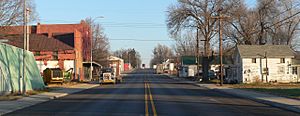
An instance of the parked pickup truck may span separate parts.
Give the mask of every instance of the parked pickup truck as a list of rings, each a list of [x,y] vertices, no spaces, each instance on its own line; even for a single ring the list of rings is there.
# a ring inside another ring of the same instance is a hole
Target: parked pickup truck
[[[116,77],[115,74],[114,70],[111,68],[103,68],[101,71],[100,78],[99,80],[100,84],[107,83],[111,83],[116,84],[118,82],[122,82],[122,78],[120,77]]]

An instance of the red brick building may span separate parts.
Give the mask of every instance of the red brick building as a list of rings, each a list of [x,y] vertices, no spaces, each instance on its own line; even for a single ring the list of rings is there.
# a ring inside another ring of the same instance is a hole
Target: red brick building
[[[57,68],[60,68],[66,70],[64,65],[66,61],[74,61],[74,69],[76,77],[80,76],[80,80],[84,80],[83,62],[90,62],[90,48],[91,40],[92,36],[90,26],[84,21],[82,21],[78,24],[42,24],[38,23],[37,25],[33,25],[29,27],[30,39],[30,43],[29,48],[35,55],[37,62],[45,62],[40,65],[46,65],[47,67],[47,62],[50,61],[57,62]],[[22,26],[6,26],[4,27],[0,27],[0,34],[10,35],[9,37],[1,36],[0,38],[4,39],[8,39],[11,41],[7,42],[18,47],[23,48],[23,42],[22,38],[23,28]],[[15,40],[11,40],[11,39],[15,38]]]

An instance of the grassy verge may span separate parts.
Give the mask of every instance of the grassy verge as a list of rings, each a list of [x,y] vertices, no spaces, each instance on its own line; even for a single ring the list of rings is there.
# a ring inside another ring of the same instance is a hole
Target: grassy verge
[[[270,94],[282,96],[294,98],[300,99],[300,84],[239,84],[235,85],[232,85],[229,87],[243,89],[248,90],[261,92]]]

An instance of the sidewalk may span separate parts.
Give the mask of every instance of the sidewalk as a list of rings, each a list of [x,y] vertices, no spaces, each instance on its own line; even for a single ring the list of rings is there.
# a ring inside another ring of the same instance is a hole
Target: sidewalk
[[[210,89],[212,89],[229,94],[245,98],[250,99],[254,101],[270,105],[271,106],[276,107],[287,110],[295,112],[300,113],[300,100],[277,96],[264,93],[251,91],[239,89],[232,88],[221,86],[219,86],[215,84],[202,84],[174,76],[169,76],[172,78],[176,80],[188,82],[187,83],[193,84],[197,86],[204,87]]]
[[[24,97],[20,99],[12,101],[0,101],[0,115],[5,115],[3,114],[9,113],[15,111],[19,109],[23,109],[23,108],[27,107],[40,103],[48,101],[52,99],[58,98],[74,93],[82,91],[86,89],[92,88],[100,85],[96,84],[80,83],[79,83],[80,84],[76,84],[69,87],[61,88],[57,90],[54,90],[49,92],[45,92],[40,94],[34,95],[32,95],[28,97]]]

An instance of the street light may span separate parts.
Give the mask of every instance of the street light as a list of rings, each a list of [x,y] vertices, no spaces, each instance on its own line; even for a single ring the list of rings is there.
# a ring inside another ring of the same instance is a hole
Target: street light
[[[95,20],[101,18],[105,18],[102,16],[97,16],[99,17],[95,17],[94,19],[91,18],[90,26],[91,32],[91,40],[90,44],[91,42],[90,47],[91,45],[90,52],[90,61],[91,59],[90,64],[90,79],[92,79],[92,72],[93,70],[92,61],[93,63],[92,58],[92,50],[93,44],[92,46],[93,42],[93,28],[92,24],[94,21]]]

